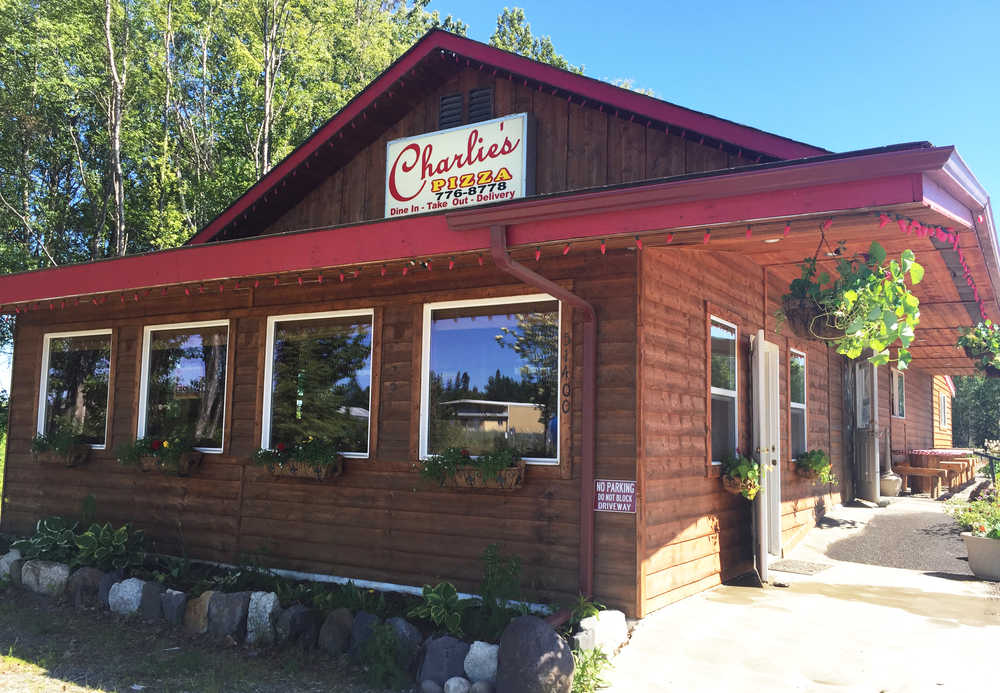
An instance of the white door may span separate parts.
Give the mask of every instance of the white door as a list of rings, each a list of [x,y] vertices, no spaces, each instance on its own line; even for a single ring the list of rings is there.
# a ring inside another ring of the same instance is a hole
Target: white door
[[[755,502],[755,508],[758,569],[762,580],[767,580],[767,567],[770,557],[781,557],[781,521],[780,436],[779,351],[776,345],[765,340],[763,330],[759,330],[752,342],[753,416],[753,450],[757,456],[763,473],[762,488]]]

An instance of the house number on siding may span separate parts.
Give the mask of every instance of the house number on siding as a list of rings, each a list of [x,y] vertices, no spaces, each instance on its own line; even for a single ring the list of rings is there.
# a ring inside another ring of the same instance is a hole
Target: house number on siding
[[[568,333],[564,332],[562,336],[561,352],[560,393],[560,413],[566,415],[570,414],[572,387],[570,377],[570,370],[569,366],[571,350],[571,337]]]

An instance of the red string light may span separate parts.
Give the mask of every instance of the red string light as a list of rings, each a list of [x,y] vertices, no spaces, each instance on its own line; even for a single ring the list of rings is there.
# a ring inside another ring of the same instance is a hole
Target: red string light
[[[186,296],[190,296],[190,288],[188,287],[184,287],[184,292]],[[96,298],[95,300],[95,305],[96,303]]]
[[[703,244],[705,244],[709,243],[710,239],[710,233],[712,233],[708,230],[706,230],[703,237]]]
[[[321,273],[319,273],[317,279],[318,284],[322,285],[323,283],[323,274]]]
[[[303,285],[303,279],[301,275],[300,274],[297,278],[297,282],[300,287],[304,286]]]
[[[603,238],[600,245],[600,250],[602,255],[606,255],[607,250],[607,246],[605,241]]]
[[[790,232],[790,224],[786,223],[784,227],[783,236],[787,238]]]
[[[752,236],[752,229],[750,225],[747,225],[745,233],[745,237],[749,240]]]
[[[402,269],[402,276],[406,276],[408,272],[409,268],[409,266],[408,265],[404,265]]]
[[[562,253],[565,257],[570,251],[570,244],[566,243],[563,249]]]
[[[340,283],[344,283],[345,279],[345,276],[343,272],[339,272],[338,276]]]
[[[380,276],[385,278],[387,270],[385,265],[383,265],[380,270]]]
[[[880,218],[879,228],[884,228],[890,221],[889,215],[882,213],[879,218]]]
[[[636,237],[635,235],[636,246],[640,252],[643,248],[643,243],[641,238],[637,235]],[[672,236],[672,234],[669,235]]]
[[[484,260],[482,255],[481,254],[477,256],[478,265],[481,267],[484,265]]]
[[[455,261],[454,257],[450,257],[449,260],[448,267],[449,271],[454,269],[455,265]]]
[[[831,228],[833,221],[832,219],[827,219],[824,223],[822,228],[825,232]]]
[[[279,286],[279,279],[277,275],[275,275],[273,279],[273,287],[275,287],[275,288]]]
[[[540,261],[541,254],[541,250],[540,246],[536,246],[534,256],[536,262]]]

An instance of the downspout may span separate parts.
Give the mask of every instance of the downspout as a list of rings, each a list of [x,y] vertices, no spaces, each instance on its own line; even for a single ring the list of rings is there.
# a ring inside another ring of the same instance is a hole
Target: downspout
[[[594,555],[594,477],[595,455],[597,315],[594,307],[582,298],[515,261],[508,254],[506,225],[495,225],[490,227],[491,240],[490,249],[492,258],[497,268],[527,284],[537,288],[580,311],[583,318],[583,382],[581,454],[582,459],[580,504],[579,589],[584,596],[589,597],[593,595]]]

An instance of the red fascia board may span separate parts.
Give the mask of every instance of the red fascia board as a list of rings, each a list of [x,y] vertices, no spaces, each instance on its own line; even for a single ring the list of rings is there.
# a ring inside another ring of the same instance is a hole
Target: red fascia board
[[[0,305],[192,283],[217,281],[241,277],[315,271],[325,267],[354,266],[432,256],[489,251],[490,231],[486,226],[455,232],[444,214],[435,214],[328,229],[182,247],[166,251],[0,277]],[[614,203],[615,192],[605,193],[610,206],[604,209],[593,207],[586,216],[549,217],[517,223],[509,229],[510,246],[524,246],[678,228],[899,205],[919,200],[919,173],[884,178],[718,197],[706,194],[697,199],[622,209]]]
[[[828,153],[826,150],[685,108],[597,80],[541,63],[437,29],[426,35],[338,113],[203,229],[188,240],[186,244],[198,244],[208,242],[277,185],[297,167],[328,142],[399,80],[435,50],[447,50],[471,59],[578,95],[582,98],[608,104],[623,111],[632,112],[744,148],[782,159],[806,158]]]

